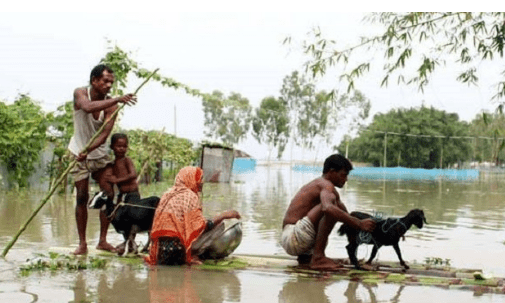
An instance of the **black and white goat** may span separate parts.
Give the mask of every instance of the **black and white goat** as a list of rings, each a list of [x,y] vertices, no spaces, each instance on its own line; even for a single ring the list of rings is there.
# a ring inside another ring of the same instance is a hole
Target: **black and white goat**
[[[356,256],[357,247],[361,244],[369,244],[374,246],[370,257],[366,263],[370,264],[375,257],[380,247],[384,245],[388,246],[392,245],[400,261],[400,263],[405,269],[409,269],[409,267],[402,258],[399,246],[399,241],[410,228],[413,224],[419,228],[423,228],[423,222],[427,223],[423,210],[419,209],[412,209],[405,217],[399,218],[376,219],[376,227],[372,233],[368,233],[357,230],[348,225],[344,224],[339,228],[338,233],[341,235],[347,235],[349,245],[346,246],[350,261],[357,269],[361,269]],[[352,212],[350,215],[360,219],[375,218],[368,214],[360,212]]]
[[[150,233],[156,208],[160,200],[159,197],[153,196],[142,199],[132,204],[128,203],[116,204],[112,198],[108,198],[104,192],[97,192],[88,204],[88,208],[104,210],[107,216],[117,232],[123,235],[125,242],[118,246],[118,254],[122,255],[131,252],[138,253],[138,248],[135,239],[137,233],[145,231]],[[141,252],[147,252],[150,241],[150,234],[148,240]]]

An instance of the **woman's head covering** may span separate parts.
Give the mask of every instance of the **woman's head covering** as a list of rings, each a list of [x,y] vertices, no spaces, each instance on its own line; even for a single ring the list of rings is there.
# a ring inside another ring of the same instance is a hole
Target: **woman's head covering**
[[[202,182],[203,176],[203,172],[202,168],[189,166],[181,169],[175,178],[174,187],[185,187],[190,189],[197,194],[199,191],[199,186]]]
[[[151,231],[151,235],[152,243],[150,252],[150,256],[145,259],[149,264],[157,264],[158,256],[158,239],[161,237],[176,237],[180,239],[186,250],[186,262],[188,263],[192,260],[191,253],[191,245],[200,235],[204,230],[206,225],[206,221],[202,213],[202,204],[198,195],[200,184],[202,183],[203,175],[202,169],[198,167],[185,167],[180,170],[175,179],[174,186],[163,195],[156,210]]]

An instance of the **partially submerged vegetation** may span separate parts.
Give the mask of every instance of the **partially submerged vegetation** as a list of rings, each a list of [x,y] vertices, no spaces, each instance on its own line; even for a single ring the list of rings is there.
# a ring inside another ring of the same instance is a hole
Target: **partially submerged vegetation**
[[[47,255],[41,254],[37,254],[37,257],[20,266],[20,273],[25,276],[30,274],[31,272],[49,270],[51,271],[66,270],[101,269],[105,268],[110,260],[99,257],[80,257],[69,255],[64,255],[52,252]]]
[[[66,270],[71,271],[95,269],[105,269],[119,263],[124,265],[128,265],[140,268],[143,268],[143,258],[111,258],[114,254],[109,253],[109,256],[102,256],[98,255],[94,256],[76,256],[69,254],[62,254],[54,252],[49,252],[47,255],[43,254],[39,254],[33,259],[29,260],[24,264],[19,267],[21,276],[27,276],[34,272],[49,271],[59,271]]]
[[[433,261],[423,264],[411,264],[411,269],[406,271],[395,263],[383,262],[375,265],[377,270],[371,271],[356,270],[347,265],[337,272],[323,272],[309,269],[302,266],[298,266],[296,261],[285,257],[273,256],[255,256],[237,255],[221,260],[206,260],[203,264],[190,267],[195,270],[207,270],[228,271],[249,269],[263,271],[272,271],[283,272],[303,279],[332,280],[347,280],[361,283],[372,286],[376,286],[381,283],[390,283],[414,286],[434,286],[454,289],[471,290],[477,293],[490,293],[505,294],[505,278],[497,277],[488,277],[478,270],[472,269],[461,269],[451,268],[446,260],[439,261],[436,266]],[[48,255],[41,254],[20,267],[20,274],[25,276],[34,272],[49,271],[54,272],[58,271],[99,270],[122,266],[129,266],[133,269],[146,269],[142,255],[132,255],[126,258],[118,257],[114,254],[105,252],[87,256],[78,256],[49,252]],[[427,258],[431,260],[438,258]]]

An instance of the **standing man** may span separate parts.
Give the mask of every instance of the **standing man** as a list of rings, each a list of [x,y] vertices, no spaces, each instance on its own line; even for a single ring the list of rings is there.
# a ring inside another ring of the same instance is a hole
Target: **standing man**
[[[85,151],[84,149],[92,137],[97,131],[112,115],[114,111],[118,108],[117,103],[132,105],[136,103],[136,96],[128,94],[118,98],[110,98],[108,94],[115,80],[112,69],[105,65],[98,65],[91,70],[90,81],[90,86],[74,89],[74,134],[71,139],[68,148],[74,158],[78,161],[70,173],[74,179],[76,190],[76,205],[75,212],[79,241],[79,245],[73,254],[78,255],[87,254],[86,231],[88,213],[87,204],[89,197],[89,176],[96,180],[101,190],[106,192],[112,199],[114,194],[112,185],[105,181],[103,172],[106,165],[112,162],[109,156],[106,141],[115,123],[115,119],[111,119],[106,125],[103,131]],[[115,252],[115,248],[105,240],[109,223],[106,216],[101,210],[100,215],[100,236],[97,249]]]
[[[330,233],[338,221],[348,224],[357,229],[370,232],[375,228],[375,222],[371,219],[360,220],[349,215],[345,206],[342,202],[335,186],[342,188],[346,182],[348,174],[352,170],[352,166],[348,159],[337,153],[328,157],[324,163],[322,176],[310,182],[302,187],[292,200],[286,212],[283,222],[283,231],[281,237],[281,244],[287,253],[298,257],[298,263],[309,263],[310,268],[316,270],[336,270],[342,266],[325,256],[325,251]]]

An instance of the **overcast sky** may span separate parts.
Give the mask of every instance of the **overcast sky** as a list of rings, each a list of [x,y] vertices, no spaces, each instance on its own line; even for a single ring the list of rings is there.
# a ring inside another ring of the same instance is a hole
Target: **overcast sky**
[[[351,44],[367,33],[373,32],[374,28],[361,22],[365,14],[351,11],[317,12],[314,5],[305,10],[296,0],[293,11],[264,13],[255,6],[245,12],[231,12],[239,1],[219,1],[230,5],[212,9],[207,2],[206,6],[187,6],[186,12],[170,10],[169,2],[126,2],[107,2],[103,8],[106,13],[97,13],[99,1],[83,2],[81,13],[64,13],[66,2],[53,1],[37,3],[22,9],[22,1],[9,9],[13,11],[27,11],[19,13],[0,11],[0,99],[11,103],[19,93],[29,93],[31,97],[41,102],[44,109],[50,111],[72,98],[73,89],[87,84],[90,71],[107,51],[107,38],[123,49],[132,52],[132,57],[143,67],[150,69],[159,68],[161,74],[205,92],[220,90],[226,94],[237,92],[249,99],[252,106],[257,108],[264,97],[279,96],[283,78],[295,70],[301,70],[304,60],[296,43],[302,41],[311,29],[318,26],[327,37],[344,44]],[[458,113],[461,119],[469,121],[483,110],[492,110],[497,106],[489,101],[496,92],[494,73],[480,73],[481,85],[469,88],[454,81],[458,70],[450,65],[435,76],[423,95],[414,88],[391,86],[385,89],[379,87],[378,74],[373,72],[361,81],[359,89],[372,101],[372,113],[386,112],[392,108],[418,106],[422,104],[450,112]],[[127,129],[136,128],[160,130],[164,128],[168,132],[194,140],[203,140],[203,114],[200,100],[151,82],[140,91],[137,105],[125,109],[119,126]],[[258,145],[251,137],[248,141],[239,144],[239,148],[260,159],[266,158],[266,147]],[[333,78],[327,78],[320,84],[320,88],[331,88],[335,83]],[[319,146],[318,159],[325,158],[330,151],[324,146]],[[486,68],[490,69],[503,68],[503,59]],[[283,45],[283,40],[290,35],[295,42],[290,46]],[[132,91],[137,87],[138,81],[133,80],[128,84]],[[290,159],[289,148],[284,158]],[[291,2],[284,1],[283,5],[289,7]]]

